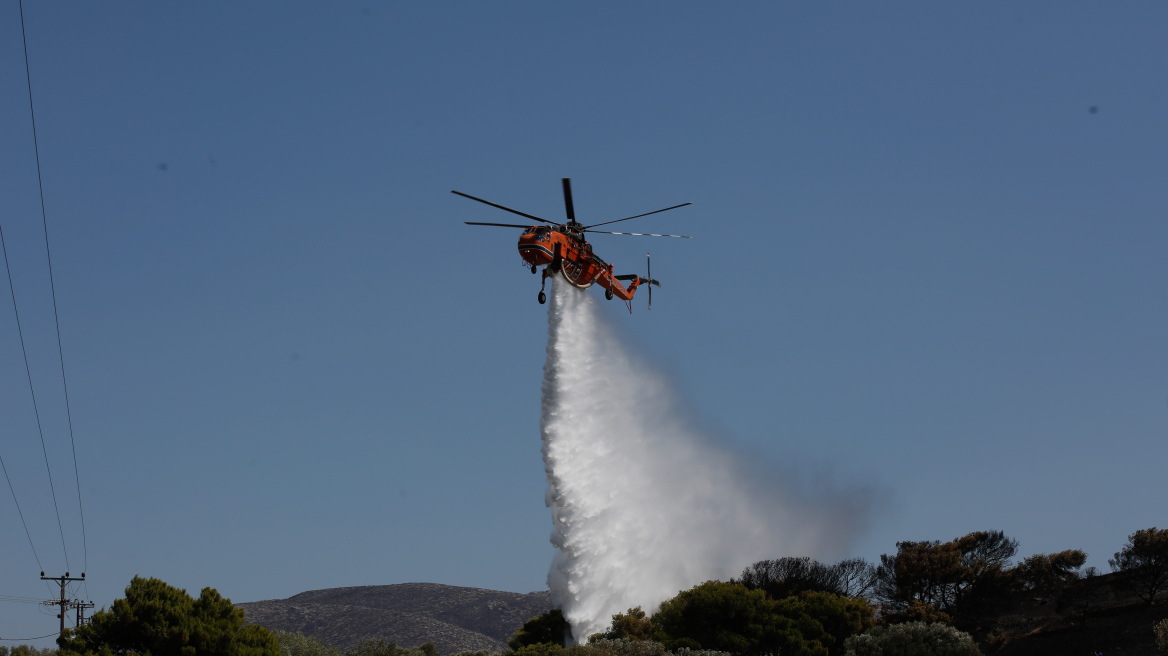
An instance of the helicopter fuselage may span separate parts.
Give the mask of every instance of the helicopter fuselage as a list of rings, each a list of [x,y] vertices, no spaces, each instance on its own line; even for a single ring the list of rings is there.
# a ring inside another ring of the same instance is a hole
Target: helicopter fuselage
[[[536,225],[527,229],[519,238],[518,249],[523,260],[532,267],[533,274],[537,267],[545,266],[544,277],[560,273],[567,282],[582,290],[596,283],[622,300],[631,300],[641,280],[634,278],[626,289],[613,275],[613,266],[594,254],[590,243],[557,226]]]

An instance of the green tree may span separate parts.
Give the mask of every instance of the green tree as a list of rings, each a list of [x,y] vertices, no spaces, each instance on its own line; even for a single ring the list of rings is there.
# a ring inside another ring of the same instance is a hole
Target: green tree
[[[125,597],[115,600],[110,610],[103,609],[94,614],[90,623],[73,630],[66,630],[58,640],[61,656],[103,655],[198,656],[281,656],[280,646],[276,638],[264,627],[244,624],[244,611],[235,607],[212,588],[204,588],[198,599],[193,599],[185,591],[168,585],[158,579],[135,576],[125,591]]]
[[[820,626],[825,634],[817,639],[827,647],[830,656],[836,656],[843,653],[844,641],[849,637],[870,628],[875,624],[874,611],[866,600],[824,592],[805,592],[797,597],[790,597],[778,602],[780,613],[797,621],[801,618],[806,617],[811,619]]]
[[[1114,558],[1108,561],[1113,571],[1120,572],[1124,582],[1146,605],[1153,605],[1157,597],[1168,582],[1168,529],[1160,530],[1153,528],[1139,530],[1129,536],[1127,542]]]
[[[34,646],[25,644],[20,644],[10,648],[6,646],[0,646],[0,656],[57,656],[59,649],[49,648],[38,648]]]
[[[862,634],[851,637],[846,642],[846,656],[981,656],[981,653],[970,635],[943,624],[928,624],[921,622],[910,622],[888,626],[877,626]]]
[[[820,640],[828,635],[822,626],[810,616],[802,615],[794,619],[784,615],[778,603],[768,598],[763,590],[751,590],[741,584],[709,581],[681,593],[664,603],[651,619],[655,629],[654,639],[672,650],[682,648],[719,650],[742,656],[781,653],[785,656],[827,656],[827,649]]]
[[[628,609],[625,613],[613,614],[611,628],[602,634],[598,634],[599,639],[616,640],[625,639],[639,641],[649,640],[653,634],[653,625],[651,620],[640,606]],[[590,638],[590,643],[596,642]]]
[[[543,614],[530,619],[506,642],[513,651],[521,651],[524,647],[541,644],[553,644],[563,648],[566,639],[570,634],[570,628],[560,609],[553,609]]]

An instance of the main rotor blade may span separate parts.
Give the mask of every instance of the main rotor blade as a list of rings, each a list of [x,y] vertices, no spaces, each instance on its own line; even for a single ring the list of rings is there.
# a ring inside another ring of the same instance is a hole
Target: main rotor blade
[[[452,193],[477,201],[508,212],[544,223],[548,223],[558,225],[562,225],[553,221],[549,221],[532,215],[522,212],[479,198],[460,192],[452,190]]]
[[[584,232],[603,234],[623,235],[640,236],[668,237],[681,238],[690,238],[692,237],[681,235],[646,233],[638,233],[616,232],[586,230]]]
[[[563,178],[562,181],[566,212],[569,223],[575,222],[574,208],[571,191],[570,178]]]
[[[532,227],[528,225],[510,224],[493,223],[477,222],[464,222],[465,224],[470,225],[498,226],[501,227],[524,228],[524,229]]]
[[[693,204],[690,202],[689,202],[667,208],[633,216],[622,219],[586,226],[586,228],[590,228],[628,220],[662,212]]]

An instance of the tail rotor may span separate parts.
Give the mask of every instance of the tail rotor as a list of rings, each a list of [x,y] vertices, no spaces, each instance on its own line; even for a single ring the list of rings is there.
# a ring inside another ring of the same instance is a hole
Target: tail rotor
[[[647,253],[647,276],[640,279],[641,284],[648,284],[648,309],[652,309],[652,288],[655,286],[661,286],[660,282],[652,278],[651,273],[651,261],[650,254]]]

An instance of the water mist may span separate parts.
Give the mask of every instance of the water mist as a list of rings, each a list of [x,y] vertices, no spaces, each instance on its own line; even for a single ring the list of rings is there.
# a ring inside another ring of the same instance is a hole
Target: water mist
[[[613,614],[638,605],[651,614],[661,602],[705,580],[730,578],[756,560],[792,555],[835,556],[848,546],[865,512],[860,504],[823,498],[813,501],[798,493],[776,473],[761,474],[740,455],[714,443],[686,421],[668,379],[631,354],[615,336],[591,295],[556,278],[550,299],[548,344],[542,391],[543,456],[549,483],[546,501],[553,514],[552,542],[558,550],[549,573],[549,588],[571,626],[575,641],[583,642],[590,634],[606,630]]]

